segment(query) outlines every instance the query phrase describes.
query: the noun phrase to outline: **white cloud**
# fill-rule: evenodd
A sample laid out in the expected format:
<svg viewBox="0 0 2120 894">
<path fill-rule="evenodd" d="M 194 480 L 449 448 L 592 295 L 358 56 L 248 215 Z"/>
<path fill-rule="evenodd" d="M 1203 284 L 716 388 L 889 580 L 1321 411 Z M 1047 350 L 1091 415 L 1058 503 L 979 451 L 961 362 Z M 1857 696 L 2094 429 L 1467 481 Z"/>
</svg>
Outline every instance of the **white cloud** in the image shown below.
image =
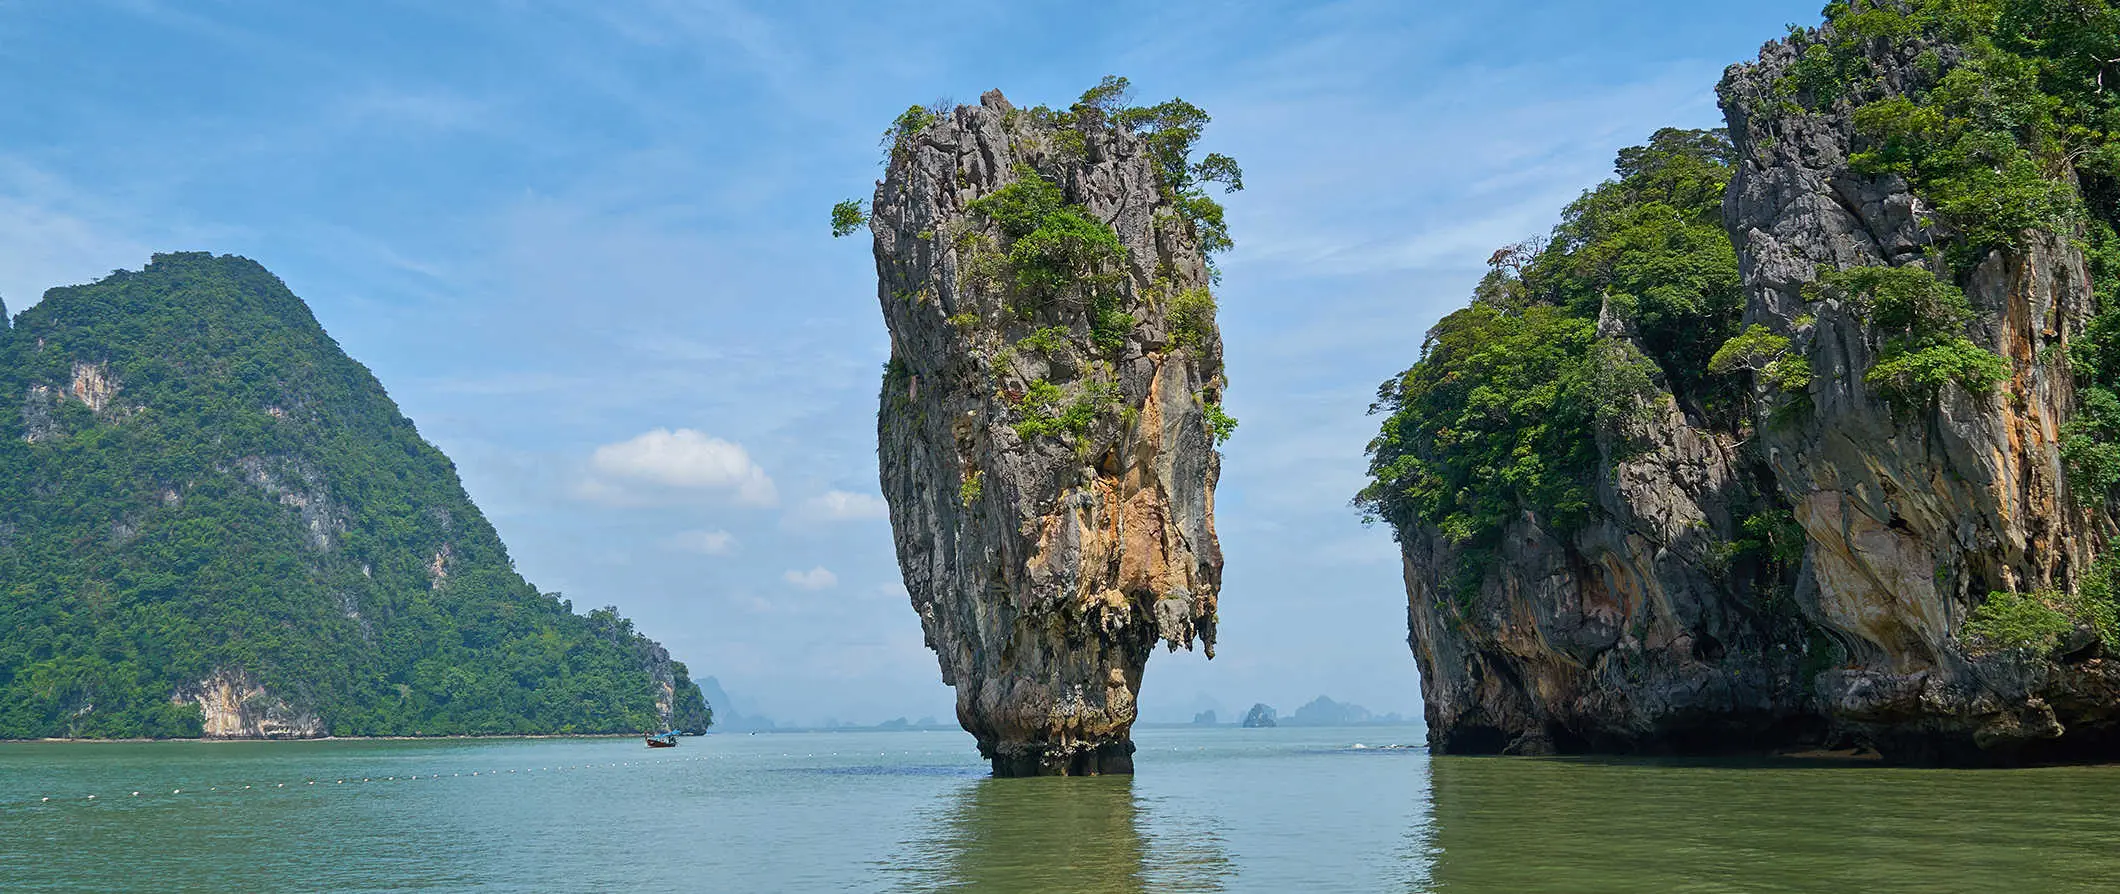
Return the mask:
<svg viewBox="0 0 2120 894">
<path fill-rule="evenodd" d="M 718 530 L 688 530 L 673 535 L 665 539 L 665 545 L 676 550 L 706 555 L 727 555 L 735 544 L 735 538 L 729 532 Z"/>
<path fill-rule="evenodd" d="M 586 499 L 617 504 L 640 502 L 650 495 L 640 493 L 641 486 L 725 492 L 743 504 L 769 506 L 777 504 L 777 491 L 770 477 L 751 459 L 743 446 L 689 429 L 658 428 L 631 439 L 598 447 L 591 458 L 591 468 L 597 476 L 582 483 L 576 493 Z"/>
<path fill-rule="evenodd" d="M 878 495 L 837 490 L 833 490 L 805 502 L 803 513 L 808 518 L 833 521 L 879 519 L 888 518 L 888 504 Z"/>
<path fill-rule="evenodd" d="M 837 575 L 819 565 L 808 571 L 786 571 L 783 576 L 787 582 L 799 588 L 813 591 L 828 589 L 837 585 Z"/>
</svg>

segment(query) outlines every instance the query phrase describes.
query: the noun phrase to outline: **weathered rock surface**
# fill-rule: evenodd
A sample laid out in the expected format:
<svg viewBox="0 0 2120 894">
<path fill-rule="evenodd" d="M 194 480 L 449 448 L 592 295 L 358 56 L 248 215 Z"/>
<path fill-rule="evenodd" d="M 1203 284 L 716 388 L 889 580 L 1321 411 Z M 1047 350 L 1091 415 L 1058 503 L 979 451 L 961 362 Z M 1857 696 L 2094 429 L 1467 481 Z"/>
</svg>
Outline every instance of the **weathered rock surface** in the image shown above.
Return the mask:
<svg viewBox="0 0 2120 894">
<path fill-rule="evenodd" d="M 1851 171 L 1854 95 L 1816 113 L 1796 110 L 1777 86 L 1797 52 L 1786 42 L 1767 45 L 1758 63 L 1731 67 L 1719 89 L 1738 159 L 1724 207 L 1749 302 L 1743 320 L 1787 337 L 1816 373 L 1805 394 L 1759 389 L 1757 417 L 1745 431 L 1711 431 L 1668 399 L 1629 433 L 1648 449 L 1619 454 L 1606 443 L 1593 521 L 1565 537 L 1525 517 L 1457 619 L 1448 596 L 1451 542 L 1433 531 L 1401 532 L 1412 644 L 1420 665 L 1432 746 L 1452 753 L 1753 750 L 1824 743 L 1869 745 L 1896 759 L 1975 764 L 2120 754 L 2120 665 L 2083 629 L 2053 655 L 1967 649 L 1960 630 L 1989 591 L 2070 590 L 2114 524 L 2071 499 L 2056 442 L 2075 405 L 2075 387 L 2059 350 L 2083 332 L 2094 297 L 2085 259 L 2068 234 L 2036 236 L 2020 252 L 1997 251 L 1957 280 L 1977 313 L 1970 339 L 2008 360 L 2011 378 L 1985 395 L 1946 385 L 1934 406 L 1890 405 L 1864 382 L 1881 340 L 1851 307 L 1802 294 L 1823 268 L 1936 263 L 1925 250 L 1953 234 L 1935 228 L 1906 181 Z M 1757 506 L 1789 508 L 1805 539 L 1802 562 L 1780 578 L 1726 565 L 1738 518 Z M 1878 90 L 1900 91 L 1916 53 L 1875 60 L 1888 71 Z M 1958 57 L 1949 47 L 1929 47 L 1947 64 Z"/>
<path fill-rule="evenodd" d="M 171 701 L 178 704 L 194 704 L 200 709 L 203 719 L 202 737 L 212 739 L 247 739 L 318 738 L 329 734 L 324 721 L 311 711 L 298 710 L 270 692 L 246 671 L 224 668 L 194 685 L 179 689 Z"/>
<path fill-rule="evenodd" d="M 1985 395 L 1947 386 L 1935 406 L 1910 413 L 1879 400 L 1863 380 L 1879 345 L 1853 310 L 1834 300 L 1805 302 L 1800 289 L 1823 267 L 1925 264 L 1923 250 L 1949 234 L 1926 225 L 1919 200 L 1901 178 L 1850 172 L 1850 99 L 1824 114 L 1771 113 L 1774 82 L 1795 57 L 1788 44 L 1770 45 L 1758 64 L 1732 69 L 1721 89 L 1740 163 L 1725 205 L 1729 228 L 1740 251 L 1749 300 L 1747 319 L 1788 335 L 1817 371 L 1806 412 L 1784 414 L 1787 424 L 1761 425 L 1761 448 L 1808 539 L 1806 561 L 1796 594 L 1806 615 L 1830 634 L 1845 658 L 1812 681 L 1825 713 L 1838 725 L 1899 754 L 1955 759 L 2062 756 L 2118 746 L 2120 668 L 2091 652 L 2065 665 L 2013 654 L 1969 655 L 1956 634 L 1989 591 L 2071 590 L 2112 521 L 2070 499 L 2058 444 L 2060 427 L 2075 409 L 2075 384 L 2061 352 L 2091 317 L 2093 293 L 2087 261 L 2068 235 L 2031 233 L 2022 251 L 1994 251 L 1959 281 L 1977 314 L 1970 338 L 2009 361 L 2011 378 Z M 1877 59 L 1886 72 L 1914 60 Z M 1795 398 L 1773 398 L 1768 412 Z"/>
<path fill-rule="evenodd" d="M 1173 295 L 1207 286 L 1209 274 L 1193 233 L 1159 187 L 1159 169 L 1139 136 L 1108 126 L 1084 128 L 1079 146 L 1063 139 L 1073 128 L 1015 109 L 996 91 L 976 105 L 959 107 L 899 142 L 873 201 L 874 251 L 892 350 L 879 410 L 880 474 L 904 579 L 945 682 L 956 688 L 958 716 L 999 775 L 1130 773 L 1130 730 L 1145 664 L 1155 644 L 1212 650 L 1222 559 L 1211 520 L 1219 462 L 1204 415 L 1223 387 L 1219 336 L 1211 327 L 1180 344 L 1170 310 Z M 1064 190 L 1066 200 L 1115 231 L 1125 255 L 1102 283 L 1072 282 L 1059 295 L 1031 301 L 994 270 L 1008 248 L 1006 236 L 967 205 L 1016 181 L 1030 170 Z M 1106 308 L 1129 316 L 1121 332 L 1094 339 L 1092 289 L 1105 289 Z M 1024 428 L 1026 421 L 1062 408 L 1083 408 L 1081 419 L 1054 432 Z"/>
<path fill-rule="evenodd" d="M 1745 490 L 1747 470 L 1729 436 L 1694 428 L 1666 394 L 1650 414 L 1629 426 L 1638 451 L 1621 456 L 1607 438 L 1598 445 L 1604 460 L 1595 520 L 1563 538 L 1529 517 L 1512 525 L 1494 564 L 1467 606 L 1454 605 L 1449 570 L 1460 566 L 1455 548 L 1439 531 L 1401 532 L 1412 644 L 1421 670 L 1426 719 L 1433 748 L 1452 753 L 1698 750 L 1799 739 L 1814 728 L 1800 676 L 1802 623 L 1760 608 L 1766 594 L 1752 590 L 1757 576 L 1722 564 L 1718 550 L 1737 536 L 1737 509 L 1757 500 Z"/>
</svg>

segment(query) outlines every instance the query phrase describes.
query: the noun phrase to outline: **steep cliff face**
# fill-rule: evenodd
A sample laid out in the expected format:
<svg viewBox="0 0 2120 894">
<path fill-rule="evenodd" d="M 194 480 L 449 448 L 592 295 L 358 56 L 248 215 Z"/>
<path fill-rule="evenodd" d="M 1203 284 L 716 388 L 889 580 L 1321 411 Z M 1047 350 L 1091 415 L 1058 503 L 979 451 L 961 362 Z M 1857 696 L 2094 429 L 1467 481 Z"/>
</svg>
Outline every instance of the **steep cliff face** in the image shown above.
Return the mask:
<svg viewBox="0 0 2120 894">
<path fill-rule="evenodd" d="M 893 346 L 878 409 L 880 472 L 904 580 L 946 682 L 956 688 L 958 716 L 1000 776 L 1130 772 L 1130 730 L 1144 666 L 1155 644 L 1212 650 L 1222 561 L 1212 519 L 1222 362 L 1199 227 L 1178 204 L 1178 188 L 1142 129 L 1120 125 L 1118 110 L 1081 106 L 1068 113 L 1016 109 L 996 91 L 936 116 L 916 109 L 895 130 L 888 171 L 874 196 L 872 222 L 880 299 Z"/>
<path fill-rule="evenodd" d="M 1455 577 L 1465 549 L 1440 530 L 1426 529 L 1400 535 L 1409 597 L 1410 638 L 1420 667 L 1427 725 L 1434 748 L 1449 753 L 1714 750 L 1737 744 L 1770 745 L 1803 740 L 1817 731 L 1801 676 L 1802 622 L 1776 609 L 1751 568 L 1732 569 L 1729 544 L 1742 540 L 1740 508 L 1760 500 L 1748 491 L 1740 449 L 1729 434 L 1692 427 L 1667 393 L 1648 400 L 1652 413 L 1628 424 L 1626 433 L 1650 446 L 1615 457 L 1623 438 L 1603 437 L 1593 520 L 1566 532 L 1529 513 L 1508 525 L 1474 590 Z M 1740 555 L 1735 564 L 1759 564 Z"/>
<path fill-rule="evenodd" d="M 2022 4 L 1969 13 L 1944 3 L 1864 2 L 1831 6 L 1829 25 L 1765 47 L 1759 62 L 1731 68 L 1719 90 L 1730 125 L 1728 150 L 1703 154 L 1726 173 L 1721 215 L 1735 255 L 1741 300 L 1720 314 L 1695 300 L 1685 324 L 1726 330 L 1703 385 L 1683 386 L 1671 353 L 1633 329 L 1657 305 L 1620 274 L 1661 250 L 1645 239 L 1602 250 L 1580 231 L 1581 207 L 1654 205 L 1633 176 L 1587 198 L 1520 274 L 1504 252 L 1478 303 L 1528 315 L 1549 304 L 1569 314 L 1567 275 L 1585 276 L 1604 295 L 1593 336 L 1542 371 L 1564 392 L 1577 374 L 1596 417 L 1572 430 L 1597 446 L 1579 466 L 1535 469 L 1582 476 L 1580 504 L 1523 486 L 1521 465 L 1483 479 L 1515 508 L 1491 536 L 1453 521 L 1464 492 L 1434 498 L 1479 402 L 1430 400 L 1442 371 L 1463 368 L 1453 320 L 1433 332 L 1421 365 L 1385 388 L 1383 406 L 1398 411 L 1372 450 L 1378 482 L 1362 499 L 1397 527 L 1406 565 L 1411 641 L 1421 666 L 1432 745 L 1444 752 L 1692 751 L 1862 744 L 1913 761 L 2001 762 L 2109 756 L 2120 748 L 2120 663 L 2107 655 L 2115 633 L 2111 568 L 2098 558 L 2114 527 L 2107 493 L 2078 487 L 2111 437 L 2077 418 L 2099 372 L 2100 263 L 2085 250 L 2110 251 L 2112 170 L 2087 168 L 2109 138 L 2094 129 L 2077 151 L 2000 99 L 2054 89 L 2053 109 L 2108 104 L 2088 71 L 2074 84 L 2064 63 L 2006 66 L 2093 22 Z M 1633 350 L 1661 364 L 1636 387 L 1611 389 L 1613 360 Z M 1742 384 L 1724 412 L 1700 397 L 1719 375 Z M 1661 288 L 1692 291 L 1699 277 L 1664 264 Z M 2001 82 L 2011 71 L 2048 71 L 2047 81 Z"/>
<path fill-rule="evenodd" d="M 2066 358 L 2098 309 L 2081 231 L 2024 230 L 2010 246 L 1964 246 L 1966 233 L 1931 207 L 1903 175 L 1865 170 L 1850 159 L 1881 142 L 1854 118 L 1866 104 L 1923 90 L 1965 52 L 1947 42 L 1865 40 L 1861 54 L 1876 77 L 1815 110 L 1792 109 L 1783 101 L 1802 50 L 1842 36 L 1830 33 L 1769 46 L 1757 64 L 1732 69 L 1720 90 L 1739 158 L 1726 206 L 1730 231 L 1743 257 L 1748 322 L 1764 325 L 1809 358 L 1817 377 L 1804 393 L 1763 392 L 1760 446 L 1807 537 L 1806 565 L 1795 594 L 1806 614 L 1831 634 L 1842 659 L 1813 680 L 1824 711 L 1840 726 L 1896 753 L 1957 759 L 2107 753 L 2120 746 L 2120 671 L 2086 626 L 2063 655 L 1969 648 L 1963 629 L 1990 592 L 2078 591 L 2114 525 L 2097 494 L 2071 495 L 2061 448 L 2063 426 L 2077 410 L 2077 379 Z M 1974 314 L 1966 332 L 1972 344 L 2005 360 L 2004 378 L 1985 390 L 1946 384 L 1928 402 L 1893 399 L 1868 375 L 1891 349 L 1871 310 L 1853 296 L 1815 287 L 1823 272 L 1863 267 L 1916 267 L 1960 286 Z M 1944 248 L 1975 248 L 1954 265 Z M 2053 176 L 2072 185 L 2078 177 L 2065 169 Z"/>
</svg>

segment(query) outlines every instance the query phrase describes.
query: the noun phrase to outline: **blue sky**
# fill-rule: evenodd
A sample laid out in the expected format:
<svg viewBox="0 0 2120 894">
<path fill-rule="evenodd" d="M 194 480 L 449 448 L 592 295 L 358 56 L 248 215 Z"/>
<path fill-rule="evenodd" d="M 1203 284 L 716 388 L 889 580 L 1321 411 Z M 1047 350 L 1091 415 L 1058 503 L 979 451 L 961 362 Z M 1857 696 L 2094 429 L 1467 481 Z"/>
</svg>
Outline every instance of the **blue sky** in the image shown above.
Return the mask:
<svg viewBox="0 0 2120 894">
<path fill-rule="evenodd" d="M 899 583 L 874 474 L 875 387 L 887 350 L 867 241 L 827 237 L 830 204 L 872 192 L 882 128 L 907 105 L 1001 89 L 1020 104 L 1064 104 L 1106 72 L 1130 76 L 1140 100 L 1184 96 L 1216 116 L 1202 147 L 1237 157 L 1249 188 L 1226 201 L 1237 248 L 1224 259 L 1220 299 L 1237 435 L 1228 445 L 1217 511 L 1227 562 L 1219 658 L 1163 653 L 1151 661 L 1141 704 L 1151 721 L 1267 701 L 1287 711 L 1319 694 L 1417 716 L 1420 706 L 1395 544 L 1346 505 L 1361 481 L 1375 385 L 1416 359 L 1424 330 L 1463 301 L 1492 249 L 1549 228 L 1560 205 L 1607 174 L 1613 153 L 1663 126 L 1716 126 L 1713 82 L 1790 23 L 1814 23 L 1819 0 L 1750 2 L 839 3 L 475 0 L 293 4 L 268 0 L 0 0 L 0 296 L 17 312 L 50 287 L 87 281 L 163 250 L 207 250 L 255 257 L 287 281 L 349 352 L 374 370 L 424 435 L 448 452 L 529 579 L 585 608 L 614 602 L 702 676 L 715 674 L 746 708 L 798 723 L 950 715 L 951 703 Z"/>
</svg>

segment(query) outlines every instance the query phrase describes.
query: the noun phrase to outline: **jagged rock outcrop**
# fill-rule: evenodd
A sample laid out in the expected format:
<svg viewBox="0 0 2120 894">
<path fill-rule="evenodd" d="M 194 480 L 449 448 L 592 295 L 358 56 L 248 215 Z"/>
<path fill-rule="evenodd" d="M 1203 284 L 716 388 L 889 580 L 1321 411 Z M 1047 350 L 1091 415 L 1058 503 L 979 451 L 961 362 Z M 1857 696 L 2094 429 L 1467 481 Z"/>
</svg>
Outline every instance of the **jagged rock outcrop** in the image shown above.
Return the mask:
<svg viewBox="0 0 2120 894">
<path fill-rule="evenodd" d="M 196 706 L 203 720 L 201 737 L 211 739 L 250 739 L 319 738 L 329 734 L 323 720 L 313 712 L 294 709 L 283 699 L 272 694 L 247 671 L 223 668 L 194 685 L 180 688 L 171 700 L 174 704 Z"/>
<path fill-rule="evenodd" d="M 902 130 L 873 201 L 872 226 L 881 305 L 892 338 L 879 415 L 880 475 L 903 577 L 946 682 L 956 688 L 958 716 L 999 775 L 1114 773 L 1132 770 L 1130 731 L 1145 662 L 1159 640 L 1174 649 L 1201 642 L 1211 657 L 1222 562 L 1211 515 L 1219 462 L 1209 424 L 1223 389 L 1220 338 L 1212 322 L 1205 257 L 1143 137 L 1124 127 L 1015 108 L 996 91 Z"/>
<path fill-rule="evenodd" d="M 1749 750 L 1800 745 L 1863 745 L 1904 760 L 1985 763 L 2109 757 L 2120 752 L 2120 666 L 2082 616 L 2048 648 L 2002 648 L 1967 635 L 1967 623 L 1992 592 L 2069 594 L 2082 588 L 2115 523 L 2099 495 L 2072 495 L 2060 443 L 2082 386 L 2066 358 L 2098 309 L 2082 232 L 2027 230 L 1954 265 L 1950 251 L 1969 246 L 1903 176 L 1850 161 L 1880 144 L 1854 110 L 1934 84 L 1967 54 L 1933 37 L 1841 39 L 1832 26 L 1767 46 L 1756 63 L 1731 67 L 1719 89 L 1734 152 L 1723 212 L 1743 278 L 1744 327 L 1809 365 L 1785 382 L 1755 374 L 1750 419 L 1719 426 L 1658 390 L 1616 436 L 1600 435 L 1597 482 L 1587 522 L 1564 531 L 1529 512 L 1511 526 L 1475 591 L 1458 596 L 1456 541 L 1433 528 L 1401 529 L 1412 643 L 1421 666 L 1432 746 L 1442 752 L 1669 751 Z M 1990 388 L 1947 381 L 1922 398 L 1888 392 L 1868 375 L 1893 347 L 1869 306 L 1821 283 L 1839 270 L 1914 266 L 1962 291 L 1973 313 L 1958 336 L 2001 359 L 2002 379 Z M 1800 530 L 1801 559 L 1779 573 L 1731 567 L 1732 544 L 1761 509 L 1785 513 Z M 1826 46 L 1859 54 L 1860 79 L 1823 66 Z M 1836 95 L 1814 89 L 1822 70 L 1844 79 Z M 1603 337 L 1626 340 L 1622 326 L 1601 326 Z"/>
</svg>

